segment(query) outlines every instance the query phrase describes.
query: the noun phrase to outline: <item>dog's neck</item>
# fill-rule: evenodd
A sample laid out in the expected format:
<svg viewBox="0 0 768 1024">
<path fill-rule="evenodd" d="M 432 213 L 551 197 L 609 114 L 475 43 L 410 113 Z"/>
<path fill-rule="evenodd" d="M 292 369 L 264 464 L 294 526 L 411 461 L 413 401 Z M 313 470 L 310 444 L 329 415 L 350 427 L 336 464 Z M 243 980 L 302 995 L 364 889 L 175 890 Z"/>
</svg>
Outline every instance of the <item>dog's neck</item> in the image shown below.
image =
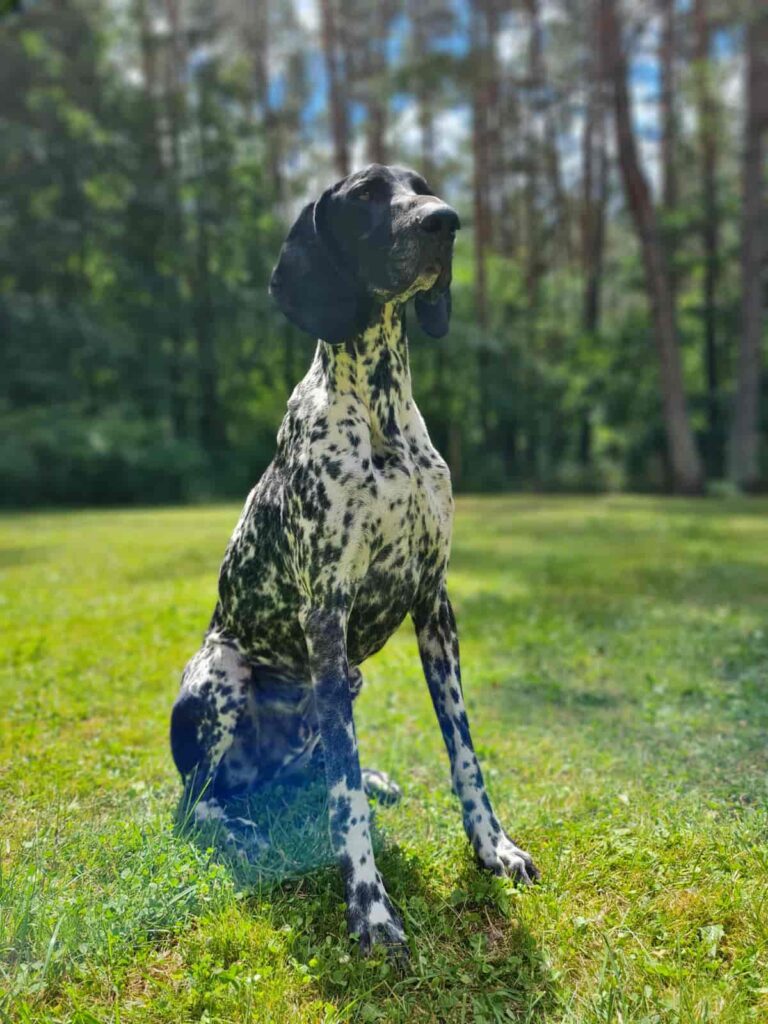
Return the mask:
<svg viewBox="0 0 768 1024">
<path fill-rule="evenodd" d="M 354 397 L 363 403 L 369 411 L 372 430 L 384 438 L 396 436 L 401 426 L 404 413 L 412 404 L 411 382 L 407 341 L 404 329 L 402 304 L 392 302 L 382 305 L 375 320 L 364 332 L 343 344 L 332 345 L 320 340 L 315 359 L 316 367 L 321 372 L 331 398 L 342 403 L 346 396 Z"/>
</svg>

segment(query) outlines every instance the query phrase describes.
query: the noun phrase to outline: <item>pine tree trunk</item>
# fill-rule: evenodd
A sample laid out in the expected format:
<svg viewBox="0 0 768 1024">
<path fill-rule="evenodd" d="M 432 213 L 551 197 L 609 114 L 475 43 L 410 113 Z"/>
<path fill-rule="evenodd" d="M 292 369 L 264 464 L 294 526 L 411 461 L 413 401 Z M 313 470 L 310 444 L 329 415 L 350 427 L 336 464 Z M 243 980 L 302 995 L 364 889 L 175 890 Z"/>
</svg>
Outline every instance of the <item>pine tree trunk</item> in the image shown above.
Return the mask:
<svg viewBox="0 0 768 1024">
<path fill-rule="evenodd" d="M 702 216 L 701 230 L 704 265 L 704 274 L 702 287 L 703 331 L 704 335 L 703 362 L 705 370 L 707 410 L 706 463 L 710 475 L 719 476 L 722 470 L 719 404 L 719 383 L 716 322 L 716 293 L 718 278 L 719 215 L 717 200 L 717 140 L 715 99 L 712 91 L 710 60 L 710 34 L 706 0 L 694 0 L 694 15 L 696 42 L 695 53 L 695 72 L 697 87 L 698 127 L 701 167 Z"/>
<path fill-rule="evenodd" d="M 581 252 L 583 285 L 581 322 L 584 333 L 594 338 L 600 330 L 601 301 L 604 261 L 606 208 L 608 188 L 608 158 L 606 142 L 606 115 L 602 83 L 596 61 L 592 59 L 589 66 L 587 85 L 588 95 L 582 143 L 582 187 Z M 592 421 L 589 401 L 586 397 L 580 415 L 578 446 L 578 460 L 585 468 L 592 462 Z M 594 31 L 596 18 L 592 17 L 589 24 L 590 39 Z M 596 5 L 592 3 L 590 13 L 594 15 Z"/>
<path fill-rule="evenodd" d="M 255 97 L 261 112 L 262 135 L 265 145 L 269 175 L 272 185 L 272 193 L 277 203 L 281 204 L 285 197 L 285 186 L 283 178 L 283 161 L 282 154 L 283 142 L 279 112 L 275 109 L 270 90 L 269 61 L 272 42 L 270 32 L 270 0 L 250 0 L 248 30 L 246 34 L 253 64 L 253 86 Z"/>
<path fill-rule="evenodd" d="M 219 454 L 225 443 L 225 431 L 219 395 L 219 378 L 216 348 L 216 327 L 212 293 L 210 250 L 210 215 L 207 205 L 207 183 L 208 171 L 206 121 L 208 103 L 205 94 L 204 72 L 198 81 L 197 122 L 199 159 L 195 198 L 195 207 L 197 226 L 195 262 L 195 271 L 192 277 L 194 301 L 193 320 L 197 351 L 198 398 L 199 402 L 198 419 L 200 442 L 211 454 Z"/>
<path fill-rule="evenodd" d="M 742 321 L 738 359 L 735 401 L 729 443 L 728 477 L 737 485 L 747 490 L 756 488 L 760 479 L 759 454 L 759 411 L 762 339 L 764 327 L 764 263 L 766 256 L 766 211 L 763 164 L 765 153 L 765 135 L 768 128 L 768 12 L 756 3 L 754 9 L 755 17 L 747 27 L 746 40 L 747 50 L 746 61 L 742 220 L 741 259 L 742 293 L 741 305 Z"/>
<path fill-rule="evenodd" d="M 675 67 L 677 42 L 675 0 L 659 0 L 661 23 L 658 56 L 660 72 L 661 165 L 662 181 L 661 187 L 662 235 L 670 270 L 670 285 L 674 304 L 677 309 L 677 279 L 676 266 L 677 228 L 671 220 L 678 203 L 677 144 L 678 127 L 676 95 L 676 78 Z"/>
<path fill-rule="evenodd" d="M 474 255 L 474 279 L 475 315 L 480 337 L 477 351 L 479 396 L 479 416 L 484 446 L 489 442 L 490 429 L 488 384 L 489 354 L 484 338 L 488 322 L 486 255 L 489 242 L 489 223 L 488 198 L 489 184 L 487 111 L 489 102 L 487 25 L 481 12 L 473 8 L 471 14 L 471 40 L 473 60 L 472 107 Z"/>
<path fill-rule="evenodd" d="M 386 65 L 386 46 L 390 15 L 389 0 L 379 0 L 373 8 L 371 16 L 370 61 L 368 79 L 366 84 L 367 96 L 367 155 L 370 162 L 383 164 L 387 162 L 385 139 L 387 117 L 385 77 Z"/>
<path fill-rule="evenodd" d="M 587 84 L 588 96 L 582 143 L 582 235 L 581 240 L 582 272 L 584 284 L 582 303 L 582 326 L 586 334 L 594 335 L 599 330 L 605 231 L 605 219 L 608 184 L 608 157 L 606 143 L 606 115 L 602 82 L 596 62 L 592 59 Z M 594 32 L 594 20 L 589 29 Z"/>
<path fill-rule="evenodd" d="M 415 89 L 419 130 L 420 170 L 435 193 L 439 194 L 440 190 L 435 159 L 434 111 L 429 86 L 422 75 L 418 74 L 415 77 Z M 425 0 L 410 0 L 409 8 L 414 40 L 413 50 L 417 57 L 428 53 L 428 7 Z"/>
<path fill-rule="evenodd" d="M 532 104 L 529 99 L 524 105 L 525 164 L 526 168 L 524 193 L 525 253 L 526 270 L 525 276 L 531 332 L 533 333 L 535 316 L 538 307 L 540 274 L 543 263 L 539 217 L 539 149 Z M 529 13 L 528 65 L 527 76 L 529 83 L 535 83 L 540 77 L 540 27 L 535 19 L 531 19 Z"/>
<path fill-rule="evenodd" d="M 555 214 L 554 234 L 556 241 L 555 251 L 561 248 L 567 263 L 570 253 L 570 241 L 568 229 L 565 193 L 561 173 L 557 126 L 552 107 L 544 45 L 544 35 L 541 17 L 541 0 L 524 0 L 529 24 L 529 85 L 534 94 L 533 108 L 543 121 L 543 161 Z"/>
<path fill-rule="evenodd" d="M 675 0 L 660 0 L 661 26 L 659 52 L 661 121 L 662 205 L 665 211 L 671 211 L 676 207 L 678 198 L 678 187 L 676 157 L 677 123 L 676 105 L 675 70 L 676 37 L 675 26 Z"/>
<path fill-rule="evenodd" d="M 660 229 L 647 181 L 640 165 L 632 121 L 627 81 L 627 66 L 622 47 L 620 24 L 615 0 L 600 0 L 600 22 L 598 36 L 603 74 L 612 84 L 617 149 L 627 200 L 640 244 L 651 311 L 654 337 L 659 357 L 662 406 L 673 489 L 678 493 L 697 494 L 703 491 L 703 470 L 691 427 L 686 401 L 673 298 L 669 282 L 669 270 L 661 239 Z"/>
<path fill-rule="evenodd" d="M 167 106 L 168 142 L 169 159 L 165 174 L 165 183 L 168 208 L 169 245 L 174 255 L 170 282 L 171 328 L 171 348 L 169 360 L 170 403 L 172 424 L 177 437 L 187 436 L 188 428 L 188 415 L 185 382 L 184 352 L 187 320 L 186 310 L 182 290 L 182 282 L 185 272 L 185 228 L 181 197 L 183 174 L 181 138 L 185 112 L 183 81 L 186 64 L 186 49 L 178 0 L 164 0 L 164 7 L 170 30 L 169 52 L 166 61 L 165 97 Z"/>
<path fill-rule="evenodd" d="M 334 0 L 320 0 L 322 27 L 322 37 L 328 87 L 328 102 L 331 121 L 335 167 L 341 177 L 348 175 L 350 170 L 349 151 L 349 130 L 347 106 L 344 91 L 343 74 L 338 52 L 338 39 L 334 7 Z"/>
</svg>

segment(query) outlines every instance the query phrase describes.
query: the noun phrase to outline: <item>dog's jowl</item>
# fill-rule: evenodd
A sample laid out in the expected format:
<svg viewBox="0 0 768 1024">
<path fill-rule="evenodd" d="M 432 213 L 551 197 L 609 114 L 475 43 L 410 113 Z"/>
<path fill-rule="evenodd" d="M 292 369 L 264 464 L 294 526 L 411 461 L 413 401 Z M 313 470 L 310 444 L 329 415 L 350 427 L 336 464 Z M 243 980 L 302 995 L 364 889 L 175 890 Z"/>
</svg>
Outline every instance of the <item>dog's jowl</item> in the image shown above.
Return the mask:
<svg viewBox="0 0 768 1024">
<path fill-rule="evenodd" d="M 530 882 L 538 874 L 529 856 L 509 839 L 494 814 L 473 748 L 462 692 L 456 626 L 446 588 L 453 506 L 448 468 L 434 448 L 412 396 L 403 304 L 415 295 L 415 312 L 425 332 L 437 338 L 449 327 L 451 262 L 458 217 L 413 171 L 374 165 L 336 184 L 304 209 L 287 237 L 271 280 L 271 293 L 287 318 L 319 340 L 312 366 L 292 394 L 278 438 L 275 458 L 249 496 L 226 552 L 219 579 L 219 599 L 201 650 L 189 661 L 171 718 L 172 751 L 198 819 L 220 818 L 230 839 L 246 854 L 264 842 L 257 823 L 227 814 L 227 800 L 270 779 L 324 773 L 328 789 L 331 838 L 346 884 L 349 926 L 366 950 L 379 941 L 404 949 L 404 931 L 374 863 L 367 795 L 396 800 L 398 787 L 380 772 L 361 770 L 352 706 L 363 682 L 358 665 L 381 648 L 410 612 L 416 629 L 423 668 L 450 760 L 453 788 L 461 803 L 465 829 L 482 866 Z"/>
</svg>

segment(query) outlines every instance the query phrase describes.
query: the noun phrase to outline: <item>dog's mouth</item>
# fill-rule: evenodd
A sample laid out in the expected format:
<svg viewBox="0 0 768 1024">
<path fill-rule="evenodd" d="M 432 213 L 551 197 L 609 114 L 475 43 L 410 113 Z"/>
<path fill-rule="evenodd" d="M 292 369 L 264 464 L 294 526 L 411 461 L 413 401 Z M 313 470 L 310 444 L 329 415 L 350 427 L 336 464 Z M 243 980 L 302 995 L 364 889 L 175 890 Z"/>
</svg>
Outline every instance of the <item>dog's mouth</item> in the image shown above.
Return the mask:
<svg viewBox="0 0 768 1024">
<path fill-rule="evenodd" d="M 409 290 L 412 295 L 418 292 L 431 292 L 438 288 L 440 279 L 443 273 L 443 266 L 441 262 L 437 260 L 433 260 L 422 268 L 413 282 Z"/>
<path fill-rule="evenodd" d="M 445 260 L 437 258 L 430 261 L 427 265 L 422 273 L 421 278 L 429 280 L 430 284 L 428 288 L 424 289 L 430 291 L 434 290 L 440 292 L 449 287 L 452 278 L 450 257 Z"/>
</svg>

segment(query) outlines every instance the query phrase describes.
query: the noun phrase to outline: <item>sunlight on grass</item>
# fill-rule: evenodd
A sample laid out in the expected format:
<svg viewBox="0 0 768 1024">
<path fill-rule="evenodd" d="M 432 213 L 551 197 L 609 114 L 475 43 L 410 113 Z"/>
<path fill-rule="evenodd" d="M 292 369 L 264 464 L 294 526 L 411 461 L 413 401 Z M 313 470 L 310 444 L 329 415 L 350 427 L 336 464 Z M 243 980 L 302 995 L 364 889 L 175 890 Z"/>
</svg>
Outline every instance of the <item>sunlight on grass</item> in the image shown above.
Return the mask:
<svg viewBox="0 0 768 1024">
<path fill-rule="evenodd" d="M 466 696 L 490 788 L 510 832 L 533 854 L 543 871 L 543 884 L 526 893 L 477 871 L 467 848 L 409 624 L 368 665 L 357 717 L 364 762 L 393 773 L 405 791 L 401 806 L 378 810 L 380 867 L 406 922 L 413 957 L 405 975 L 380 959 L 360 962 L 345 935 L 342 885 L 329 861 L 322 788 L 302 794 L 278 791 L 254 799 L 251 808 L 276 842 L 258 870 L 231 862 L 213 836 L 173 828 L 179 789 L 167 747 L 168 716 L 182 666 L 198 644 L 215 599 L 217 567 L 239 509 L 232 507 L 11 515 L 0 519 L 0 557 L 3 648 L 0 799 L 0 1020 L 38 1023 L 367 1021 L 738 1022 L 768 1020 L 768 840 L 766 730 L 768 722 L 768 502 L 529 498 L 460 500 L 450 581 L 461 634 Z"/>
</svg>

